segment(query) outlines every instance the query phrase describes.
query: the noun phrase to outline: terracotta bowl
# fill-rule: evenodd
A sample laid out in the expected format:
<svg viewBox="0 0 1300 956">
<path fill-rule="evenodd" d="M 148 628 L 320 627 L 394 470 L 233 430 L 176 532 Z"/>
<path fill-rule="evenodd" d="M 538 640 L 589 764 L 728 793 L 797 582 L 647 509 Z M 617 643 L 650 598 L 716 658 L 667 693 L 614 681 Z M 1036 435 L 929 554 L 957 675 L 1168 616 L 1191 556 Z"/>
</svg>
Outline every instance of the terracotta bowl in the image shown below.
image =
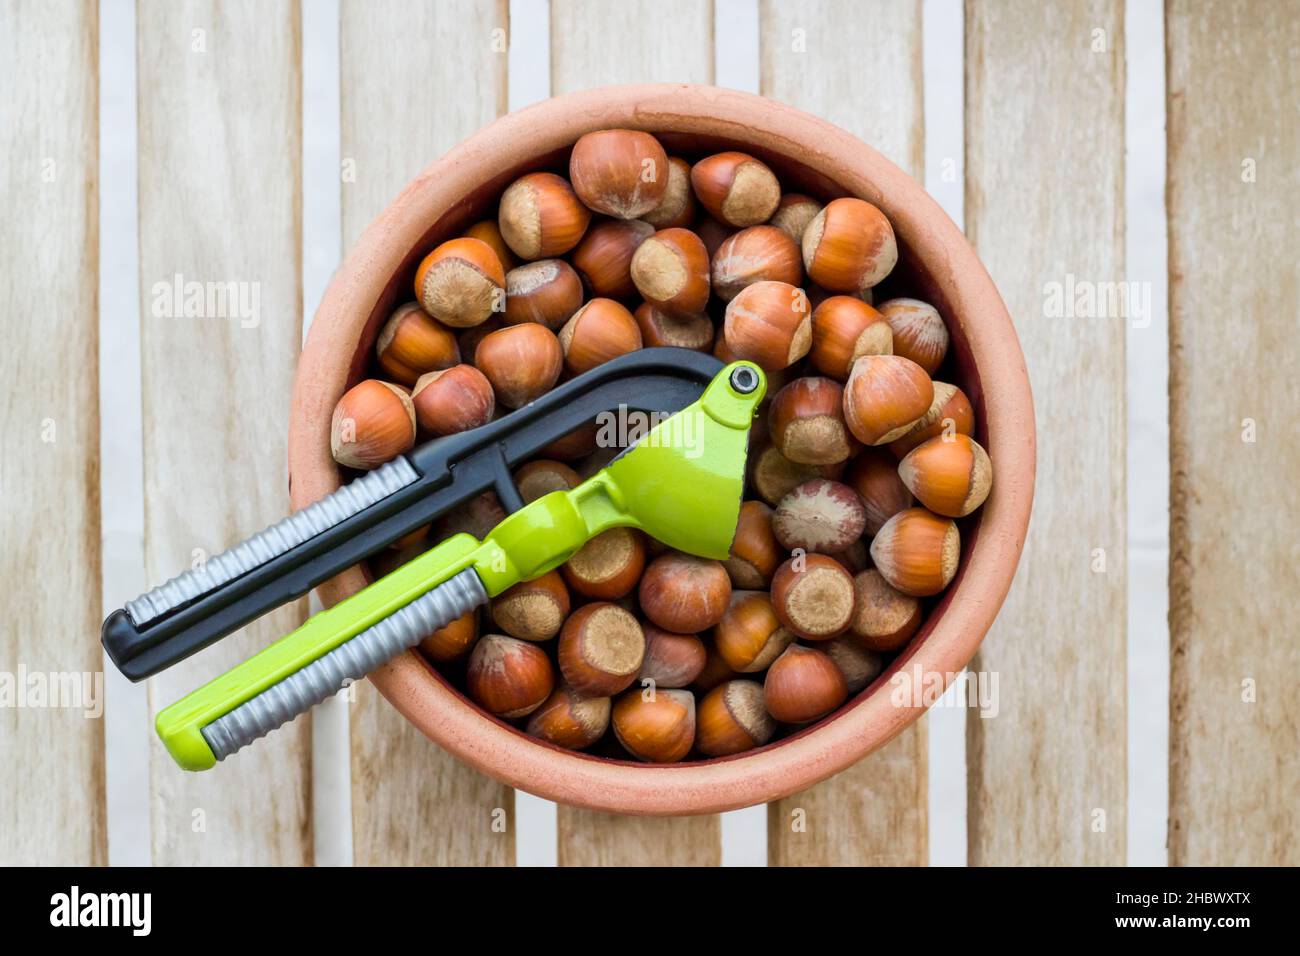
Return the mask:
<svg viewBox="0 0 1300 956">
<path fill-rule="evenodd" d="M 970 396 L 997 475 L 991 497 L 973 519 L 963 522 L 963 557 L 957 578 L 931 611 L 921 631 L 881 677 L 829 719 L 766 747 L 730 758 L 658 767 L 590 756 L 545 745 L 478 709 L 412 651 L 370 676 L 382 695 L 437 745 L 504 783 L 555 801 L 604 811 L 646 814 L 679 814 L 723 811 L 784 797 L 837 773 L 883 745 L 924 713 L 921 701 L 900 707 L 891 702 L 891 676 L 902 669 L 939 674 L 945 687 L 971 659 L 1008 592 L 1029 521 L 1035 466 L 1034 422 L 1027 373 L 1014 328 L 996 289 L 963 235 L 917 182 L 852 135 L 801 111 L 757 96 L 709 87 L 664 84 L 612 87 L 555 98 L 498 120 L 429 165 L 369 226 L 336 273 L 312 325 L 297 373 L 288 446 L 292 504 L 301 508 L 339 487 L 340 477 L 329 451 L 330 416 L 337 400 L 364 372 L 380 324 L 395 305 L 412 297 L 412 275 L 420 255 L 477 220 L 495 216 L 495 198 L 517 175 L 543 168 L 567 169 L 567 150 L 583 133 L 606 127 L 636 128 L 658 134 L 671 152 L 697 156 L 724 149 L 742 149 L 770 163 L 787 187 L 827 198 L 850 194 L 869 200 L 888 214 L 900 243 L 897 289 L 935 303 L 949 323 L 953 344 L 945 370 Z M 318 589 L 328 606 L 366 585 L 363 571 L 353 568 Z"/>
</svg>

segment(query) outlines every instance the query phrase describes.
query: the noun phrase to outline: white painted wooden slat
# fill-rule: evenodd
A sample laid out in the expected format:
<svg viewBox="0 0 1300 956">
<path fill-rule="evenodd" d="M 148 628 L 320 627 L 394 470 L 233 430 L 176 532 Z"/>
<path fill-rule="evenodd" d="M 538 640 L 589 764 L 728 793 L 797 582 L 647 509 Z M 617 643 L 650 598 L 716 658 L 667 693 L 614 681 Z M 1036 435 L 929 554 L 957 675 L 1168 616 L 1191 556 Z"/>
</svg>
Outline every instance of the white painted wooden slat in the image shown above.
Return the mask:
<svg viewBox="0 0 1300 956">
<path fill-rule="evenodd" d="M 98 352 L 98 142 L 97 9 L 92 4 L 63 0 L 50 4 L 0 3 L 0 292 L 0 317 L 6 345 L 0 352 L 0 416 L 6 442 L 0 456 L 0 573 L 10 590 L 0 628 L 0 838 L 0 865 L 96 865 L 106 862 L 103 737 L 103 676 L 98 638 L 101 604 L 100 549 Z"/>
<path fill-rule="evenodd" d="M 285 456 L 290 389 L 301 336 L 301 120 L 299 4 L 290 0 L 271 3 L 143 0 L 138 7 L 139 177 L 146 550 L 147 577 L 156 583 L 282 517 L 289 509 Z M 159 864 L 255 863 L 296 864 L 311 862 L 308 718 L 301 718 L 209 771 L 190 775 L 179 770 L 156 742 L 151 763 L 153 858 Z M 151 679 L 151 706 L 155 711 L 297 626 L 302 619 L 305 602 L 281 609 L 206 652 Z M 203 293 L 187 307 L 186 295 L 196 289 Z M 227 292 L 224 304 L 207 293 Z"/>
<path fill-rule="evenodd" d="M 1300 542 L 1295 534 L 1300 495 L 1295 409 L 1300 402 L 1300 350 L 1295 343 L 1300 301 L 1294 250 L 1300 231 L 1300 126 L 1296 113 L 1296 90 L 1300 88 L 1300 21 L 1294 4 L 1236 0 L 1206 4 L 1176 0 L 1167 5 L 1170 328 L 1171 549 L 1170 584 L 1171 661 L 1169 862 L 1174 865 L 1295 865 L 1300 863 L 1300 714 L 1294 696 L 1300 665 L 1294 609 L 1300 588 Z"/>
<path fill-rule="evenodd" d="M 1087 295 L 1112 288 L 1124 277 L 1124 65 L 1123 4 L 1115 0 L 1032 6 L 1010 0 L 968 2 L 966 14 L 966 229 L 1014 318 L 1029 370 L 1038 426 L 1038 477 L 1028 538 L 1010 594 L 972 667 L 998 676 L 998 715 L 967 720 L 970 865 L 1124 864 L 1126 834 L 1126 723 L 1125 318 L 1107 305 L 1090 305 Z"/>
</svg>

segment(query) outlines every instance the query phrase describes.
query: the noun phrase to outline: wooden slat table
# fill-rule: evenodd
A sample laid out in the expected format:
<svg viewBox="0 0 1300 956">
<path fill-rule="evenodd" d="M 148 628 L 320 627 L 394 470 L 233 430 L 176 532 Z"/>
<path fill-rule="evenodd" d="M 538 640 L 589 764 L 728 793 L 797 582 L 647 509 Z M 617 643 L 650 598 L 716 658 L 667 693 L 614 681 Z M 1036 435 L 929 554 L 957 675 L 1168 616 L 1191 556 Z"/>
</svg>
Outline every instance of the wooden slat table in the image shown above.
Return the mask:
<svg viewBox="0 0 1300 956">
<path fill-rule="evenodd" d="M 1128 645 L 1152 635 L 1127 633 L 1126 318 L 1103 300 L 1125 277 L 1125 174 L 1125 81 L 1125 8 L 1122 0 L 1027 4 L 1013 0 L 968 0 L 964 12 L 965 227 L 1012 311 L 1028 363 L 1040 426 L 1037 501 L 1019 576 L 973 667 L 999 676 L 999 715 L 966 721 L 969 864 L 1116 864 L 1126 860 L 1127 780 L 1128 731 Z M 1168 121 L 1170 574 L 1169 863 L 1300 863 L 1300 715 L 1290 691 L 1300 669 L 1293 610 L 1300 587 L 1294 407 L 1300 403 L 1299 290 L 1294 264 L 1299 204 L 1300 8 L 1271 0 L 1168 0 L 1164 15 Z M 334 10 L 290 1 L 138 0 L 136 18 L 138 202 L 145 576 L 156 583 L 281 516 L 288 504 L 284 463 L 288 400 L 302 330 L 303 23 Z M 106 863 L 110 838 L 102 700 L 100 435 L 99 376 L 99 310 L 100 221 L 99 143 L 123 132 L 100 123 L 99 8 L 95 2 L 0 0 L 0 307 L 9 346 L 0 353 L 6 445 L 0 456 L 0 572 L 21 588 L 0 625 L 0 679 L 23 697 L 0 706 L 0 765 L 21 771 L 0 774 L 0 863 Z M 924 175 L 923 0 L 395 0 L 338 2 L 341 247 L 345 248 L 419 168 L 506 110 L 515 52 L 549 56 L 549 83 L 512 94 L 519 103 L 603 84 L 653 80 L 712 83 L 724 48 L 755 67 L 757 91 L 828 118 L 871 143 L 919 179 Z M 363 684 L 350 705 L 350 822 L 354 863 L 513 865 L 516 861 L 515 793 L 439 752 Z M 300 720 L 208 775 L 179 775 L 148 729 L 151 773 L 133 784 L 150 806 L 154 863 L 312 864 L 316 814 L 310 772 L 311 720 Z M 925 864 L 928 855 L 926 722 L 839 776 L 768 808 L 768 864 Z M 558 807 L 556 858 L 560 864 L 719 864 L 724 856 L 721 818 L 632 819 Z M 150 682 L 152 711 L 300 622 L 305 601 Z M 85 708 L 29 705 L 28 674 L 92 694 Z M 550 29 L 512 30 L 514 12 Z M 197 288 L 204 318 L 185 304 Z"/>
</svg>

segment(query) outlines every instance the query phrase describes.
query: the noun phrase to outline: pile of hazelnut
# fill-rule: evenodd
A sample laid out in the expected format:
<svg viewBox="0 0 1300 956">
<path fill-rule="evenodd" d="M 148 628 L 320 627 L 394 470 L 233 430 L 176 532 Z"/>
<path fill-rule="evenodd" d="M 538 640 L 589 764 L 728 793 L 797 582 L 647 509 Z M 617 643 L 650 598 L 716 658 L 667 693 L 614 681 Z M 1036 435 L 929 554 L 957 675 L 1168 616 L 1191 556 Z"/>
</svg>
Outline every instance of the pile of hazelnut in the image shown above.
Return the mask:
<svg viewBox="0 0 1300 956">
<path fill-rule="evenodd" d="M 952 582 L 960 558 L 959 520 L 981 506 L 992 485 L 990 458 L 975 440 L 973 406 L 958 386 L 931 379 L 944 363 L 950 336 L 937 309 L 914 298 L 872 299 L 898 260 L 894 229 L 879 208 L 858 198 L 818 199 L 786 192 L 765 162 L 735 150 L 696 159 L 669 156 L 654 135 L 627 129 L 586 134 L 572 148 L 567 178 L 547 170 L 518 177 L 501 195 L 497 215 L 438 245 L 419 264 L 414 281 L 416 300 L 396 309 L 377 337 L 374 375 L 346 392 L 334 412 L 333 455 L 343 467 L 372 469 L 423 440 L 474 428 L 540 397 L 562 380 L 643 346 L 677 346 L 757 362 L 769 376 L 768 397 L 752 429 L 745 498 L 729 560 L 707 560 L 668 550 L 635 529 L 613 529 L 592 540 L 558 570 L 497 595 L 485 613 L 468 615 L 424 639 L 421 652 L 480 707 L 555 746 L 657 762 L 743 753 L 828 715 L 873 681 L 922 625 L 924 604 Z M 575 485 L 609 461 L 593 423 L 556 442 L 514 476 L 525 501 Z M 483 536 L 506 515 L 489 492 L 397 544 L 371 563 L 380 575 L 458 531 Z"/>
</svg>

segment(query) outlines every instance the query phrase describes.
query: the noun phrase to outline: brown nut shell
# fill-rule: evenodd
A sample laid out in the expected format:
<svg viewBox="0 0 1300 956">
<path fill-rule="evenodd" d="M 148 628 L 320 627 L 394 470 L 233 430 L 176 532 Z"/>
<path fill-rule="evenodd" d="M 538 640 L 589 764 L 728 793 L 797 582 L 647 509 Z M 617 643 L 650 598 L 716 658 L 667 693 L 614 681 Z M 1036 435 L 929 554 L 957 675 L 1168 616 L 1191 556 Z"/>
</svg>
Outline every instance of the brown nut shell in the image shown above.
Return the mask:
<svg viewBox="0 0 1300 956">
<path fill-rule="evenodd" d="M 479 343 L 474 355 L 475 363 L 488 379 L 499 402 L 510 409 L 518 408 L 538 398 L 554 387 L 563 369 L 563 354 L 558 337 L 548 329 L 533 322 L 519 325 L 508 326 L 488 335 Z"/>
<path fill-rule="evenodd" d="M 802 289 L 784 282 L 760 281 L 746 287 L 733 298 L 725 310 L 724 331 L 727 345 L 736 357 L 753 361 L 767 372 L 773 372 L 786 368 L 807 354 L 811 345 L 811 323 L 807 298 Z"/>
<path fill-rule="evenodd" d="M 843 396 L 845 421 L 855 437 L 868 446 L 887 444 L 907 433 L 928 411 L 933 401 L 933 384 L 923 369 L 908 359 L 894 355 L 867 355 L 855 360 Z"/>
<path fill-rule="evenodd" d="M 525 716 L 541 706 L 550 695 L 554 686 L 554 669 L 545 652 L 538 645 L 497 634 L 487 634 L 480 639 L 471 653 L 467 669 L 466 686 L 469 697 L 490 713 L 508 719 Z"/>
<path fill-rule="evenodd" d="M 794 634 L 783 626 L 767 593 L 759 591 L 738 591 L 733 593 L 729 606 L 715 629 L 714 645 L 718 655 L 728 668 L 737 673 L 756 673 L 766 669 L 795 638 Z"/>
<path fill-rule="evenodd" d="M 330 439 L 332 456 L 340 465 L 359 469 L 373 469 L 414 446 L 416 420 L 413 404 L 404 388 L 371 378 L 358 383 L 346 392 L 338 402 L 332 415 Z"/>
<path fill-rule="evenodd" d="M 764 682 L 764 696 L 766 709 L 773 718 L 781 723 L 798 724 L 811 722 L 833 711 L 847 699 L 848 689 L 844 676 L 829 656 L 818 650 L 795 644 L 787 648 L 769 669 Z"/>
<path fill-rule="evenodd" d="M 668 156 L 654 135 L 641 131 L 621 129 L 592 131 L 579 138 L 571 153 L 569 168 L 573 189 L 585 205 L 595 211 L 621 219 L 636 219 L 656 209 L 663 200 L 668 186 L 670 174 Z"/>
<path fill-rule="evenodd" d="M 960 558 L 960 535 L 956 524 L 950 519 L 937 516 L 923 508 L 910 508 L 890 518 L 873 539 L 870 551 L 875 566 L 890 585 L 906 594 L 917 596 L 928 596 L 940 593 L 955 576 Z"/>
<path fill-rule="evenodd" d="M 802 237 L 802 252 L 805 268 L 811 281 L 832 292 L 861 294 L 877 284 L 891 272 L 899 257 L 892 225 L 877 207 L 861 199 L 848 197 L 833 200 L 808 224 Z"/>
<path fill-rule="evenodd" d="M 775 731 L 775 724 L 766 709 L 762 684 L 751 680 L 731 680 L 714 688 L 697 705 L 697 731 L 696 746 L 705 756 L 718 757 L 744 752 L 767 743 Z"/>
<path fill-rule="evenodd" d="M 421 305 L 434 318 L 451 328 L 466 328 L 478 325 L 505 308 L 505 272 L 495 253 L 488 244 L 474 238 L 457 238 L 442 243 L 422 260 L 416 271 L 415 290 Z"/>
<path fill-rule="evenodd" d="M 513 585 L 490 601 L 490 614 L 496 626 L 510 636 L 523 640 L 538 642 L 550 640 L 558 634 L 570 612 L 570 600 L 568 589 L 559 573 L 552 571 L 532 580 Z"/>
<path fill-rule="evenodd" d="M 798 286 L 803 282 L 803 271 L 799 248 L 786 232 L 771 225 L 758 225 L 741 230 L 726 238 L 711 257 L 710 274 L 712 291 L 725 301 L 730 301 L 746 287 L 760 281 L 779 281 Z"/>
<path fill-rule="evenodd" d="M 513 253 L 523 260 L 551 258 L 565 254 L 575 247 L 581 239 L 591 219 L 591 212 L 578 198 L 568 181 L 554 173 L 536 172 L 521 177 L 505 189 L 500 201 L 498 219 L 501 234 Z"/>
<path fill-rule="evenodd" d="M 631 613 L 616 604 L 596 602 L 583 606 L 571 614 L 561 630 L 557 651 L 558 662 L 565 681 L 580 693 L 590 696 L 611 696 L 630 686 L 639 675 L 645 652 L 645 639 L 641 625 Z"/>
<path fill-rule="evenodd" d="M 919 629 L 922 619 L 921 601 L 894 589 L 877 569 L 870 569 L 857 574 L 854 579 L 855 600 L 853 617 L 850 626 L 850 633 L 862 646 L 876 652 L 892 653 L 902 648 Z"/>
<path fill-rule="evenodd" d="M 523 264 L 506 273 L 506 298 L 504 320 L 507 324 L 538 323 L 554 331 L 560 328 L 582 304 L 584 294 L 581 280 L 571 265 L 561 259 L 545 259 Z"/>
<path fill-rule="evenodd" d="M 697 162 L 691 169 L 692 186 L 698 199 L 713 217 L 736 228 L 745 228 L 766 222 L 777 209 L 781 196 L 780 184 L 770 168 L 754 157 L 738 151 L 729 151 L 710 156 Z"/>
<path fill-rule="evenodd" d="M 945 323 L 935 307 L 918 299 L 904 298 L 894 298 L 880 304 L 878 309 L 890 326 L 893 334 L 894 353 L 911 359 L 932 375 L 938 370 L 947 352 L 950 337 Z"/>
<path fill-rule="evenodd" d="M 528 734 L 546 742 L 572 750 L 582 750 L 592 745 L 604 735 L 609 725 L 612 703 L 610 697 L 593 697 L 582 695 L 562 682 L 541 707 L 531 714 L 526 728 Z"/>
<path fill-rule="evenodd" d="M 716 625 L 726 611 L 731 594 L 731 583 L 722 562 L 671 551 L 655 559 L 646 569 L 639 586 L 639 600 L 642 611 L 652 623 L 671 632 L 681 634 L 696 634 Z"/>
<path fill-rule="evenodd" d="M 854 611 L 854 584 L 851 574 L 835 559 L 821 554 L 805 554 L 790 558 L 779 567 L 773 577 L 771 595 L 773 608 L 782 625 L 796 635 L 811 640 L 827 640 L 844 632 L 849 626 Z"/>
</svg>

